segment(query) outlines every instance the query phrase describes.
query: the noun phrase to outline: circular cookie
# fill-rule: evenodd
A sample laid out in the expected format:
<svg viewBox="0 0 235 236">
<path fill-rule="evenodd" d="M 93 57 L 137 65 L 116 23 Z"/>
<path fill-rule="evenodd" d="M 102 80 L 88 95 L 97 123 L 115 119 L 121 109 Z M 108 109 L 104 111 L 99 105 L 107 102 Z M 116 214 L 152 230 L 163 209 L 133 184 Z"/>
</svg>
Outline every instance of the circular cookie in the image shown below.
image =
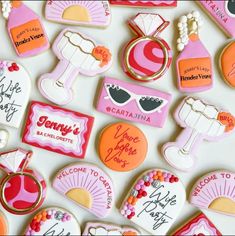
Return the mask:
<svg viewBox="0 0 235 236">
<path fill-rule="evenodd" d="M 25 231 L 24 235 L 28 236 L 35 235 L 79 235 L 81 234 L 80 227 L 74 215 L 69 212 L 66 210 L 56 207 L 49 207 L 51 208 L 46 208 L 37 213 L 30 222 Z"/>
<path fill-rule="evenodd" d="M 100 158 L 104 164 L 112 170 L 121 171 L 123 172 L 132 170 L 139 166 L 145 159 L 147 151 L 148 145 L 147 140 L 144 134 L 140 129 L 135 126 L 126 123 L 120 122 L 122 123 L 117 123 L 107 126 L 102 132 L 100 136 L 99 144 L 98 149 Z"/>
<path fill-rule="evenodd" d="M 4 215 L 0 212 L 0 235 L 4 235 L 3 236 L 8 234 L 8 226 L 7 221 Z"/>
</svg>

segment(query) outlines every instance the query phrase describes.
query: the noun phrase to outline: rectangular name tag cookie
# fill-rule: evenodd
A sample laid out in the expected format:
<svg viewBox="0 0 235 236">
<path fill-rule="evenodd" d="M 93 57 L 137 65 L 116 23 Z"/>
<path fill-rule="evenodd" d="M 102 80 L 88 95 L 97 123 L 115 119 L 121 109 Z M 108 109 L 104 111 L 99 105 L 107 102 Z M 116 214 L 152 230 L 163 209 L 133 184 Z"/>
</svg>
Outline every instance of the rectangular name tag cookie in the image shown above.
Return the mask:
<svg viewBox="0 0 235 236">
<path fill-rule="evenodd" d="M 58 107 L 35 101 L 33 101 L 30 107 L 26 123 L 22 141 L 33 146 L 37 147 L 76 158 L 84 158 L 94 120 L 93 117 L 69 110 Z"/>
<path fill-rule="evenodd" d="M 171 96 L 170 94 L 146 87 L 137 85 L 119 80 L 111 78 L 106 77 L 103 81 L 102 86 L 97 105 L 97 110 L 115 117 L 127 120 L 141 123 L 156 127 L 163 127 L 165 121 L 168 114 L 169 107 L 171 100 Z"/>
<path fill-rule="evenodd" d="M 137 7 L 143 6 L 146 7 L 176 7 L 177 5 L 177 0 L 110 0 L 110 3 L 114 5 L 121 5 Z"/>
</svg>

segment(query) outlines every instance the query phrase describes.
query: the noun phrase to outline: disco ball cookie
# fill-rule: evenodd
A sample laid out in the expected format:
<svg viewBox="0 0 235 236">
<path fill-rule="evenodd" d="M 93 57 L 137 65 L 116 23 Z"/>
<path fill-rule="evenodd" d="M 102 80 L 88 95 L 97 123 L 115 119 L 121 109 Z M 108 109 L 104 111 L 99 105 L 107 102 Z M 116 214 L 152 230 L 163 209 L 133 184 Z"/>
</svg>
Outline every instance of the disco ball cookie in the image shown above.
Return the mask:
<svg viewBox="0 0 235 236">
<path fill-rule="evenodd" d="M 177 218 L 181 211 L 184 205 L 186 197 L 185 189 L 183 185 L 180 181 L 178 177 L 168 171 L 160 169 L 153 169 L 143 173 L 140 177 L 136 179 L 133 187 L 131 188 L 120 209 L 121 214 L 126 218 L 141 227 L 146 231 L 154 235 L 166 235 L 170 228 Z"/>
<path fill-rule="evenodd" d="M 7 235 L 8 235 L 8 224 L 6 218 L 3 214 L 3 212 L 2 214 L 0 210 L 0 235 L 4 236 Z"/>
<path fill-rule="evenodd" d="M 163 76 L 170 66 L 172 61 L 172 53 L 170 48 L 166 41 L 159 37 L 160 33 L 169 25 L 169 22 L 164 20 L 161 16 L 157 14 L 139 13 L 133 18 L 129 21 L 129 25 L 132 30 L 137 34 L 137 37 L 133 39 L 128 43 L 124 49 L 123 54 L 122 63 L 124 72 L 131 78 L 143 82 L 147 82 L 158 79 Z"/>
<path fill-rule="evenodd" d="M 30 222 L 26 229 L 24 234 L 25 236 L 42 235 L 79 235 L 81 234 L 80 227 L 74 215 L 73 215 L 69 212 L 66 210 L 56 207 L 49 207 L 51 208 L 46 208 L 37 213 Z"/>
</svg>

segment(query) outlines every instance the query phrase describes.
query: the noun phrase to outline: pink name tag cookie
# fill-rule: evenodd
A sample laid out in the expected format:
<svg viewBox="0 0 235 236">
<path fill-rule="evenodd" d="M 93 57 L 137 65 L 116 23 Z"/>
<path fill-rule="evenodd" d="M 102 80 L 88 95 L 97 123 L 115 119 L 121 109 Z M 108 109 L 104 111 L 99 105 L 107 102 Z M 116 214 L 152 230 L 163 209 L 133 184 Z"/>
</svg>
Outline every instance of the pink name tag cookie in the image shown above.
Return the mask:
<svg viewBox="0 0 235 236">
<path fill-rule="evenodd" d="M 177 5 L 177 0 L 110 0 L 110 3 L 114 5 L 120 5 L 136 7 L 141 7 L 139 6 L 146 7 L 176 7 Z"/>
<path fill-rule="evenodd" d="M 90 116 L 73 111 L 49 105 L 44 103 L 33 101 L 30 107 L 24 132 L 22 142 L 41 148 L 76 158 L 84 158 L 90 135 L 93 124 L 94 118 Z"/>
<path fill-rule="evenodd" d="M 72 87 L 73 82 L 79 74 L 87 76 L 94 76 L 104 72 L 110 68 L 112 63 L 112 56 L 108 48 L 107 48 L 101 44 L 97 44 L 94 40 L 78 32 L 78 30 L 67 28 L 61 32 L 55 41 L 53 45 L 53 51 L 60 61 L 59 62 L 53 72 L 46 74 L 41 76 L 38 82 L 38 86 L 41 93 L 45 98 L 54 103 L 60 105 L 65 105 L 69 103 L 73 98 L 73 94 Z"/>
<path fill-rule="evenodd" d="M 235 217 L 235 173 L 230 172 L 220 170 L 222 171 L 217 171 L 209 173 L 199 179 L 194 185 L 190 193 L 189 202 L 194 205 L 200 208 L 207 209 L 219 213 L 229 215 Z"/>
<path fill-rule="evenodd" d="M 176 121 L 183 129 L 181 133 L 175 142 L 170 142 L 163 146 L 162 152 L 164 157 L 169 164 L 175 168 L 182 171 L 190 171 L 193 167 L 195 163 L 195 154 L 197 149 L 200 145 L 203 140 L 212 141 L 217 141 L 222 139 L 226 136 L 230 134 L 234 131 L 235 123 L 235 119 L 233 115 L 223 109 L 202 100 L 202 99 L 194 97 L 186 97 L 183 101 L 179 106 L 176 111 L 174 115 Z"/>
<path fill-rule="evenodd" d="M 57 173 L 53 181 L 52 185 L 55 190 L 70 200 L 77 204 L 81 207 L 85 209 L 99 218 L 103 218 L 107 216 L 110 212 L 112 208 L 114 200 L 114 193 L 113 184 L 109 176 L 102 170 L 98 167 L 92 164 L 84 163 L 78 163 L 66 167 Z"/>
<path fill-rule="evenodd" d="M 235 22 L 235 2 L 232 0 L 226 0 L 221 1 L 213 0 L 199 0 L 198 2 L 203 8 L 219 25 L 224 31 L 227 35 L 234 38 L 235 36 L 235 26 L 234 28 Z"/>
<path fill-rule="evenodd" d="M 97 110 L 104 113 L 123 119 L 137 122 L 157 127 L 163 127 L 167 116 L 171 100 L 171 95 L 154 89 L 129 83 L 119 80 L 107 77 L 105 77 L 103 81 L 102 86 L 97 105 Z"/>
<path fill-rule="evenodd" d="M 86 26 L 106 27 L 110 24 L 111 18 L 110 6 L 108 1 L 62 1 L 64 2 L 53 0 L 49 0 L 46 2 L 45 15 L 46 19 L 56 22 L 67 24 Z"/>
</svg>

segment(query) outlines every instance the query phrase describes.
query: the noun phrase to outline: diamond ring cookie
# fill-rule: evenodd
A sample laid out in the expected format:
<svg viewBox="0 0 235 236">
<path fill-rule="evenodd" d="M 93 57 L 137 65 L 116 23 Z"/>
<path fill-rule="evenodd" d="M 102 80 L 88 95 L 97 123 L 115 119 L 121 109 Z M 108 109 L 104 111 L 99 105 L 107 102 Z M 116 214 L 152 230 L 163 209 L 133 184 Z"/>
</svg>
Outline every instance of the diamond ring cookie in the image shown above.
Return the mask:
<svg viewBox="0 0 235 236">
<path fill-rule="evenodd" d="M 57 207 L 50 207 L 41 210 L 36 214 L 30 222 L 26 229 L 24 233 L 25 236 L 42 235 L 79 235 L 81 234 L 80 227 L 74 215 L 72 214 L 68 211 L 64 209 Z"/>
</svg>

